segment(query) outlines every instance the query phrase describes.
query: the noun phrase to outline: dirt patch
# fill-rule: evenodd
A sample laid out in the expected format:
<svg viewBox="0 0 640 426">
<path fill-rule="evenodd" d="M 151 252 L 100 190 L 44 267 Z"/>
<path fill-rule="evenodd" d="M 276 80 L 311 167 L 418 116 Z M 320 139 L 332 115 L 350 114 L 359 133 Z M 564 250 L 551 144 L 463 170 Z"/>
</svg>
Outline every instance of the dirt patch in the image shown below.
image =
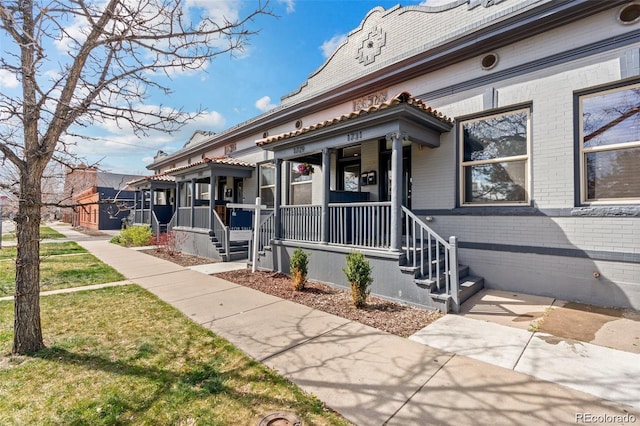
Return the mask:
<svg viewBox="0 0 640 426">
<path fill-rule="evenodd" d="M 408 337 L 441 317 L 441 313 L 413 307 L 375 297 L 369 296 L 365 307 L 358 309 L 354 308 L 349 291 L 316 282 L 308 282 L 302 291 L 292 291 L 290 277 L 284 274 L 260 271 L 253 273 L 247 269 L 214 274 L 215 276 L 291 301 L 354 321 L 403 337 Z"/>
<path fill-rule="evenodd" d="M 620 309 L 607 308 L 578 303 L 568 303 L 563 306 L 551 309 L 540 324 L 539 331 L 561 337 L 588 342 L 592 342 L 596 339 L 596 334 L 605 324 L 623 317 L 624 311 Z"/>
<path fill-rule="evenodd" d="M 154 256 L 177 264 L 181 266 L 186 267 L 207 264 L 216 263 L 216 261 L 212 259 L 203 257 L 185 254 L 178 252 L 170 252 L 166 250 L 152 249 L 146 250 L 140 250 L 140 252 L 146 254 Z"/>
</svg>

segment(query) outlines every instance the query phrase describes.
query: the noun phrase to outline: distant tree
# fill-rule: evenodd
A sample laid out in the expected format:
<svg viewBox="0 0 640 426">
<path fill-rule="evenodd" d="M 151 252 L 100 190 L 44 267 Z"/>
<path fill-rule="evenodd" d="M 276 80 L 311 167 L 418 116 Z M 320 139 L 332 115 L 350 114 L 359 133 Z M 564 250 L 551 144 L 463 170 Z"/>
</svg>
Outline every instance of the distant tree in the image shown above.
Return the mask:
<svg viewBox="0 0 640 426">
<path fill-rule="evenodd" d="M 127 124 L 139 135 L 155 130 L 172 132 L 199 114 L 163 107 L 137 109 L 137 105 L 146 98 L 151 89 L 170 94 L 167 78 L 178 72 L 200 69 L 215 56 L 243 49 L 249 37 L 257 32 L 248 27 L 257 16 L 270 14 L 267 2 L 252 3 L 252 9 L 244 16 L 196 17 L 205 9 L 189 10 L 183 0 L 72 0 L 68 1 L 0 0 L 0 35 L 1 39 L 0 74 L 14 76 L 20 84 L 20 96 L 0 92 L 0 154 L 15 167 L 19 205 L 15 219 L 18 248 L 16 263 L 15 313 L 13 354 L 25 354 L 37 351 L 44 347 L 40 317 L 39 294 L 39 228 L 43 203 L 41 179 L 51 160 L 68 161 L 69 147 L 81 137 L 90 141 L 77 130 L 107 121 L 115 121 L 119 126 Z M 49 56 L 55 44 L 67 45 L 67 54 L 59 57 Z"/>
</svg>

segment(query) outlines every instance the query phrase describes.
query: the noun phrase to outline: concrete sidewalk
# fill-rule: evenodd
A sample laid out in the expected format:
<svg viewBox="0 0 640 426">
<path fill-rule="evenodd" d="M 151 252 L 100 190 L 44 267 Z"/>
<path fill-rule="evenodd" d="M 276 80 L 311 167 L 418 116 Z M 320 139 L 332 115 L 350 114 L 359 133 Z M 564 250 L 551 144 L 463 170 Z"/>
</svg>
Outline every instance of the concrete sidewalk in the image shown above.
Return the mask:
<svg viewBox="0 0 640 426">
<path fill-rule="evenodd" d="M 335 316 L 281 299 L 132 250 L 111 244 L 104 240 L 83 239 L 80 243 L 97 257 L 121 272 L 128 279 L 138 284 L 177 308 L 194 321 L 224 337 L 247 354 L 273 368 L 308 392 L 314 394 L 353 423 L 360 425 L 487 424 L 574 424 L 581 413 L 612 416 L 630 415 L 640 420 L 640 410 L 516 371 L 457 354 L 447 348 L 437 348 L 399 337 Z M 547 354 L 533 351 L 530 356 L 535 365 L 548 363 Z M 465 337 L 455 335 L 451 330 L 444 330 L 452 343 Z M 610 364 L 599 366 L 600 370 L 611 369 Z M 631 401 L 638 395 L 624 399 Z"/>
</svg>

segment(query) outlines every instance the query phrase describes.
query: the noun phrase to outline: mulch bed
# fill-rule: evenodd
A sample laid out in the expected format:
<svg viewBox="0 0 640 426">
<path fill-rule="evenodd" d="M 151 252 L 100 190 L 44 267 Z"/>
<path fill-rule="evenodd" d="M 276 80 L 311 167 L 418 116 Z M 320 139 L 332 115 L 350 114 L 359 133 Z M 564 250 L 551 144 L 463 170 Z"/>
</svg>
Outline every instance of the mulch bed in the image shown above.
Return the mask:
<svg viewBox="0 0 640 426">
<path fill-rule="evenodd" d="M 248 269 L 244 269 L 215 274 L 217 277 L 287 300 L 354 321 L 403 337 L 408 337 L 441 317 L 441 313 L 413 307 L 373 296 L 369 296 L 365 307 L 358 309 L 352 303 L 350 292 L 347 290 L 312 281 L 308 281 L 302 291 L 296 291 L 292 289 L 290 276 L 279 273 L 259 271 L 253 273 Z M 215 262 L 211 259 L 179 253 L 171 254 L 162 250 L 151 249 L 140 252 L 168 260 L 186 267 Z"/>
</svg>

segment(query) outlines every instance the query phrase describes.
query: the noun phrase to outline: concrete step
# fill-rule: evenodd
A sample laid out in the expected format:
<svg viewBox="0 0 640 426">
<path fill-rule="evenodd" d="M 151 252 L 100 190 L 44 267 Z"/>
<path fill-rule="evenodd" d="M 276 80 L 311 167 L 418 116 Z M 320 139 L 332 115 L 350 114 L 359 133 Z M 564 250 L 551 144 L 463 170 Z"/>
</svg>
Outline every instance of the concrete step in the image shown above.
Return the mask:
<svg viewBox="0 0 640 426">
<path fill-rule="evenodd" d="M 480 277 L 470 276 L 466 276 L 465 278 L 460 280 L 460 287 L 459 296 L 460 304 L 464 303 L 467 300 L 472 296 L 484 288 L 484 278 Z"/>
<path fill-rule="evenodd" d="M 433 292 L 438 292 L 437 285 L 437 281 L 434 274 L 430 280 L 428 277 L 422 277 L 418 276 L 413 280 L 418 286 L 427 288 Z M 469 267 L 465 265 L 458 265 L 458 276 L 460 283 L 468 276 L 469 272 Z M 441 272 L 440 279 L 440 287 L 444 289 L 446 282 L 446 277 L 443 272 Z"/>
</svg>

